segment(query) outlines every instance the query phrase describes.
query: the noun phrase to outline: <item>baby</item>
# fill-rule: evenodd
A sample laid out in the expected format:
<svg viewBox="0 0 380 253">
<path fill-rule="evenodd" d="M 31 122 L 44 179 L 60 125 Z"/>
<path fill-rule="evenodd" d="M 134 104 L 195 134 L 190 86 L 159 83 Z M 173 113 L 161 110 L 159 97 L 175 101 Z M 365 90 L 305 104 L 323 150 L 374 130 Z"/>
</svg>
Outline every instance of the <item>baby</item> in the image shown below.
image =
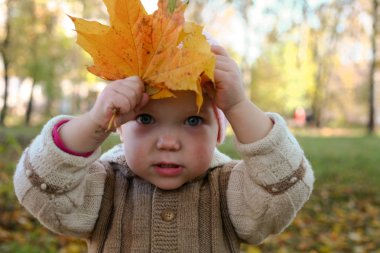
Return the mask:
<svg viewBox="0 0 380 253">
<path fill-rule="evenodd" d="M 89 252 L 239 252 L 239 243 L 260 244 L 268 235 L 280 233 L 289 225 L 311 194 L 314 179 L 311 167 L 298 143 L 288 130 L 285 121 L 277 114 L 263 112 L 246 97 L 238 66 L 221 46 L 212 46 L 212 51 L 216 55 L 215 88 L 204 83 L 205 92 L 204 101 L 199 111 L 195 102 L 195 93 L 190 91 L 175 91 L 175 97 L 156 100 L 150 99 L 144 91 L 144 84 L 140 78 L 132 77 L 112 82 L 101 93 L 91 111 L 77 117 L 59 116 L 52 119 L 46 124 L 41 133 L 24 152 L 17 167 L 14 180 L 16 194 L 21 203 L 44 225 L 55 232 L 82 238 L 87 241 Z M 226 118 L 230 124 L 235 135 L 235 145 L 241 156 L 242 161 L 236 161 L 217 151 L 216 146 L 224 140 Z M 122 143 L 100 156 L 100 146 L 108 136 L 107 127 L 116 109 L 117 113 L 115 120 Z"/>
</svg>

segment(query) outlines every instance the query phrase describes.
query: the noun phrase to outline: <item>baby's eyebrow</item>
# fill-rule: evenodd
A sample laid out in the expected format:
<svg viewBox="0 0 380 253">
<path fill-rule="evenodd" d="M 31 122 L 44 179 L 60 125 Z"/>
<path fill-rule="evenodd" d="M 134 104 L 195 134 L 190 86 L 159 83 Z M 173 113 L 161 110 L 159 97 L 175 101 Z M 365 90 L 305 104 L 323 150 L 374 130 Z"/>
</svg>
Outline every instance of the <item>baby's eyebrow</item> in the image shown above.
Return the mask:
<svg viewBox="0 0 380 253">
<path fill-rule="evenodd" d="M 139 114 L 153 114 L 154 112 L 154 110 L 150 108 L 142 108 L 138 110 L 134 113 Z"/>
<path fill-rule="evenodd" d="M 189 109 L 185 111 L 184 110 L 184 114 L 189 115 L 196 115 L 205 114 L 208 112 L 203 109 L 199 110 L 199 112 L 196 108 L 195 110 L 193 109 Z"/>
<path fill-rule="evenodd" d="M 197 110 L 192 112 L 193 113 L 189 113 L 189 115 L 200 116 L 206 117 L 210 115 L 211 113 L 211 112 L 207 110 L 202 109 L 198 112 Z"/>
<path fill-rule="evenodd" d="M 205 113 L 209 114 L 207 113 L 213 112 L 213 109 L 211 108 L 205 107 L 207 106 L 202 106 L 199 112 Z"/>
</svg>

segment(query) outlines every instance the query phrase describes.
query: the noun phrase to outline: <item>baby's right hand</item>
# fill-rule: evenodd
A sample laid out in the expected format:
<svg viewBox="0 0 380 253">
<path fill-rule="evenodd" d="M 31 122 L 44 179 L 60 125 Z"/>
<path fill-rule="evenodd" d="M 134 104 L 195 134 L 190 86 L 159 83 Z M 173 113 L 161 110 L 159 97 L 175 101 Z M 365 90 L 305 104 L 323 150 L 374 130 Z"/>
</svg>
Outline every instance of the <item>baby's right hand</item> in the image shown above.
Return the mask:
<svg viewBox="0 0 380 253">
<path fill-rule="evenodd" d="M 135 109 L 142 108 L 147 103 L 149 99 L 148 95 L 144 91 L 144 83 L 139 77 L 135 76 L 124 79 L 115 81 L 108 84 L 98 97 L 93 107 L 89 113 L 91 119 L 102 129 L 107 129 L 115 108 L 117 111 L 117 115 L 115 119 L 115 125 L 120 126 L 133 118 Z"/>
</svg>

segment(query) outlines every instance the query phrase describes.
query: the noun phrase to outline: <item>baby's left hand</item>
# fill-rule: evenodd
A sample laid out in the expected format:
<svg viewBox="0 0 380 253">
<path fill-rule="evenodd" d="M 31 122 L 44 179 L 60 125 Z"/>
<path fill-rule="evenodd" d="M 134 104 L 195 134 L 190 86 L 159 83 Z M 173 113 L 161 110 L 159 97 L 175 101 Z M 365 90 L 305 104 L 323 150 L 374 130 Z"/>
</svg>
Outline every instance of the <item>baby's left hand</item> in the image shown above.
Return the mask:
<svg viewBox="0 0 380 253">
<path fill-rule="evenodd" d="M 212 52 L 216 55 L 216 64 L 214 73 L 215 83 L 215 88 L 217 89 L 212 92 L 208 86 L 207 89 L 207 93 L 211 96 L 213 100 L 216 104 L 221 110 L 226 111 L 230 110 L 233 106 L 247 99 L 245 93 L 242 79 L 240 71 L 238 66 L 236 62 L 229 56 L 227 52 L 223 47 L 214 45 L 211 48 Z"/>
<path fill-rule="evenodd" d="M 238 65 L 228 54 L 224 48 L 219 46 L 212 46 L 211 49 L 216 56 L 216 62 L 214 78 L 216 89 L 210 89 L 210 85 L 205 85 L 206 91 L 216 105 L 218 107 L 223 111 L 234 132 L 237 139 L 240 143 L 252 143 L 265 137 L 273 127 L 271 119 L 246 96 L 242 79 Z"/>
</svg>

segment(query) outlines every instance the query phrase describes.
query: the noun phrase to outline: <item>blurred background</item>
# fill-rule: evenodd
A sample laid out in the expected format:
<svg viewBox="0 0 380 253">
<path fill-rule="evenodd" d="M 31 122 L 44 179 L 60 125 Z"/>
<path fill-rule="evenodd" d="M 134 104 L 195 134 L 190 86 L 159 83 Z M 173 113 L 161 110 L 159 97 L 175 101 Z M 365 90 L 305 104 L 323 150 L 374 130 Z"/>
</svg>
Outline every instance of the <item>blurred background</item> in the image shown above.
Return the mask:
<svg viewBox="0 0 380 253">
<path fill-rule="evenodd" d="M 267 239 L 261 246 L 242 245 L 242 252 L 252 253 L 269 252 L 323 252 L 380 253 L 380 140 L 378 127 L 380 123 L 380 52 L 380 12 L 378 0 L 271 0 L 263 1 L 191 0 L 186 13 L 187 19 L 203 24 L 205 28 L 220 44 L 224 46 L 240 65 L 248 96 L 265 111 L 277 111 L 287 119 L 289 126 L 303 147 L 314 168 L 316 177 L 315 191 L 292 225 L 280 235 Z M 89 109 L 106 82 L 87 72 L 86 67 L 92 64 L 91 59 L 75 42 L 76 36 L 71 21 L 67 15 L 95 20 L 108 25 L 108 15 L 102 0 L 0 0 L 0 252 L 52 252 L 67 253 L 86 252 L 86 245 L 79 240 L 55 235 L 46 230 L 19 205 L 14 195 L 12 180 L 15 167 L 22 151 L 38 133 L 45 122 L 55 114 L 78 114 Z M 233 157 L 239 158 L 233 150 L 232 136 L 219 148 Z M 156 8 L 157 0 L 146 0 L 142 3 L 151 14 Z M 103 146 L 104 151 L 119 141 L 118 137 L 112 135 Z"/>
</svg>

